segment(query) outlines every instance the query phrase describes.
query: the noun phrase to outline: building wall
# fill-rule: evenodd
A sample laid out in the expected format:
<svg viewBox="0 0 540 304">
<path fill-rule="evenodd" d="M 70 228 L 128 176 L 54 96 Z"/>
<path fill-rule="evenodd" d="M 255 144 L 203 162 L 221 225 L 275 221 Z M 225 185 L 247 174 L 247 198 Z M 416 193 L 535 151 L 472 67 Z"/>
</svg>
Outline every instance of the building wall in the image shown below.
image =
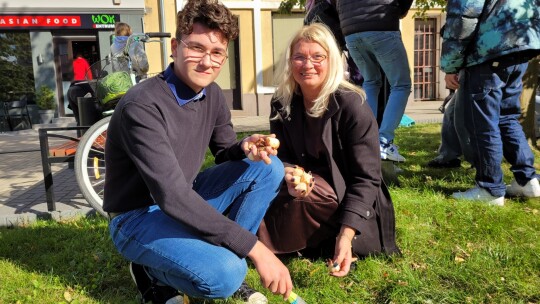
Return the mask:
<svg viewBox="0 0 540 304">
<path fill-rule="evenodd" d="M 56 74 L 54 57 L 52 45 L 52 36 L 51 32 L 38 32 L 32 31 L 30 33 L 31 39 L 32 55 L 35 83 L 35 87 L 38 88 L 43 85 L 50 87 L 56 87 Z M 38 62 L 38 58 L 42 59 L 42 63 Z"/>
<path fill-rule="evenodd" d="M 269 112 L 269 101 L 274 91 L 275 73 L 280 57 L 290 38 L 298 28 L 302 25 L 303 11 L 298 9 L 294 10 L 292 15 L 276 15 L 281 0 L 243 0 L 241 1 L 222 1 L 239 17 L 240 31 L 240 54 L 239 71 L 233 71 L 241 73 L 241 82 L 242 110 L 232 110 L 233 115 L 261 115 L 266 116 Z M 402 37 L 408 56 L 409 65 L 411 69 L 411 77 L 413 81 L 415 25 L 415 9 L 411 9 L 409 13 L 401 22 Z M 179 0 L 164 0 L 165 22 L 168 30 L 174 33 L 176 12 L 182 8 L 185 1 Z M 158 28 L 160 23 L 158 16 L 160 0 L 145 0 L 146 12 L 145 19 L 145 28 Z M 437 77 L 438 85 L 437 96 L 442 99 L 448 93 L 444 86 L 444 74 L 439 72 Z M 427 11 L 426 17 L 437 18 L 439 28 L 444 20 L 440 9 Z M 149 57 L 151 61 L 151 70 L 157 66 L 159 50 L 152 48 Z M 217 80 L 218 84 L 226 88 L 230 86 L 231 75 L 221 75 Z M 408 101 L 414 101 L 414 96 L 412 92 Z M 229 73 L 228 70 L 222 70 L 224 74 Z M 440 52 L 440 38 L 438 43 Z M 435 58 L 439 59 L 439 53 Z"/>
<path fill-rule="evenodd" d="M 225 89 L 232 89 L 239 86 L 241 99 L 241 109 L 232 111 L 234 115 L 267 115 L 269 111 L 269 101 L 274 91 L 276 68 L 290 38 L 302 25 L 303 11 L 296 8 L 292 15 L 280 15 L 276 13 L 281 0 L 243 0 L 241 1 L 222 1 L 239 18 L 240 32 L 238 43 L 240 57 L 237 63 L 232 57 L 216 81 Z M 130 24 L 136 32 L 168 32 L 175 36 L 177 10 L 182 8 L 184 0 L 97 0 L 93 1 L 69 0 L 44 1 L 40 0 L 0 0 L 0 14 L 89 13 L 119 13 L 121 20 Z M 52 36 L 50 31 L 32 31 L 32 53 L 36 78 L 36 87 L 45 84 L 49 85 L 55 75 L 52 45 Z M 159 73 L 170 63 L 170 39 L 166 38 L 160 43 L 150 43 L 146 45 L 150 66 L 150 73 Z M 407 53 L 413 80 L 414 54 L 415 11 L 413 8 L 401 23 L 402 36 Z M 98 31 L 97 37 L 101 56 L 108 53 L 112 31 Z M 438 96 L 442 98 L 447 95 L 444 86 L 444 74 L 438 73 Z M 441 10 L 429 10 L 426 16 L 437 18 L 439 28 L 444 20 Z M 240 72 L 240 83 L 235 83 L 234 77 Z M 42 64 L 36 63 L 39 55 L 44 59 Z M 415 95 L 411 94 L 410 101 L 414 100 Z M 114 2 L 121 3 L 116 6 Z M 440 50 L 440 38 L 438 44 Z"/>
<path fill-rule="evenodd" d="M 57 103 L 64 99 L 64 107 L 57 107 L 59 115 L 63 115 L 67 102 L 65 95 L 70 81 L 62 78 L 56 65 L 58 61 L 54 54 L 55 45 L 52 40 L 56 37 L 70 37 L 77 36 L 94 37 L 101 57 L 104 58 L 110 51 L 111 35 L 114 29 L 105 27 L 88 27 L 88 23 L 84 23 L 80 26 L 60 26 L 54 27 L 45 23 L 41 25 L 9 24 L 9 22 L 22 19 L 26 16 L 45 15 L 49 16 L 78 15 L 87 17 L 91 15 L 110 15 L 119 16 L 120 20 L 129 23 L 135 32 L 141 32 L 143 28 L 143 16 L 145 12 L 144 0 L 95 0 L 91 1 L 83 0 L 57 0 L 53 1 L 31 0 L 0 0 L 0 24 L 7 25 L 0 27 L 0 31 L 5 32 L 29 33 L 32 61 L 32 66 L 34 77 L 34 89 L 36 90 L 44 84 L 57 92 Z M 18 16 L 16 19 L 7 16 Z"/>
</svg>

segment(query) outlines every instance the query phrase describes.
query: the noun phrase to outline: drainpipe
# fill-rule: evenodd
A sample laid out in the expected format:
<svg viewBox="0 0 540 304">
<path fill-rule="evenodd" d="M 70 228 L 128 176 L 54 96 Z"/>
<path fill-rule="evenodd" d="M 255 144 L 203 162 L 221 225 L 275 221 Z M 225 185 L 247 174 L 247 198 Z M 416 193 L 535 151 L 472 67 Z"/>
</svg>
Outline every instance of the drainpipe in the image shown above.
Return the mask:
<svg viewBox="0 0 540 304">
<path fill-rule="evenodd" d="M 167 38 L 161 38 L 162 42 L 162 66 L 163 70 L 167 68 L 168 64 L 169 57 L 168 54 L 168 45 L 165 43 Z M 164 0 L 160 0 L 159 5 L 160 17 L 161 21 L 160 24 L 160 32 L 166 32 L 166 23 L 164 7 Z"/>
</svg>

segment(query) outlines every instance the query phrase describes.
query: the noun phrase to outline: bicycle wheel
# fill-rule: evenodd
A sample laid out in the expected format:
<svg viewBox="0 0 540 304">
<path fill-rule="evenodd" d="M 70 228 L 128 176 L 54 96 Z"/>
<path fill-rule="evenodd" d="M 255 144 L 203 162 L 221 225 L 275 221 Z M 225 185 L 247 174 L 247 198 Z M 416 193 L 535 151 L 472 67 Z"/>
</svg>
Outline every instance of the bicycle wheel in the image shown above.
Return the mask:
<svg viewBox="0 0 540 304">
<path fill-rule="evenodd" d="M 79 143 L 75 157 L 74 167 L 76 179 L 83 196 L 97 212 L 106 217 L 108 215 L 102 210 L 105 178 L 105 143 L 107 130 L 111 117 L 109 116 L 100 120 L 89 128 L 84 135 Z"/>
</svg>

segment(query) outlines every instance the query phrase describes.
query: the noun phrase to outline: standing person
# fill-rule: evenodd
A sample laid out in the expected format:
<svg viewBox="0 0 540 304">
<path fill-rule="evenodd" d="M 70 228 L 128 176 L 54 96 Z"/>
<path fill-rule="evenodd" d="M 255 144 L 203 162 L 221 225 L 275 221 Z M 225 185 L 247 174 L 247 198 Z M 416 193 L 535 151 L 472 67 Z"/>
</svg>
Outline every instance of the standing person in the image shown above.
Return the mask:
<svg viewBox="0 0 540 304">
<path fill-rule="evenodd" d="M 72 110 L 73 113 L 76 120 L 77 125 L 80 125 L 79 116 L 78 97 L 83 97 L 89 94 L 93 95 L 94 94 L 93 90 L 87 80 L 92 80 L 93 76 L 88 61 L 84 58 L 80 52 L 77 52 L 75 58 L 72 63 L 73 67 L 73 80 L 67 92 L 68 104 L 68 108 Z"/>
<path fill-rule="evenodd" d="M 386 106 L 383 113 L 379 129 L 380 153 L 381 159 L 402 162 L 406 159 L 399 154 L 398 147 L 394 144 L 395 132 L 403 116 L 411 89 L 410 69 L 406 52 L 401 37 L 398 21 L 406 16 L 413 0 L 391 0 L 387 1 L 365 0 L 361 1 L 355 0 L 339 0 L 337 6 L 341 27 L 349 52 L 364 78 L 363 88 L 365 89 L 368 103 L 376 117 L 378 112 L 378 97 L 384 81 L 381 72 L 381 67 L 389 82 L 390 92 Z"/>
<path fill-rule="evenodd" d="M 347 49 L 345 40 L 339 24 L 339 17 L 335 5 L 335 1 L 329 0 L 307 0 L 305 5 L 306 9 L 306 15 L 304 19 L 304 26 L 316 22 L 320 22 L 326 25 L 331 31 L 340 49 L 346 55 L 347 69 L 348 77 L 352 83 L 361 86 L 363 82 L 363 78 Z"/>
<path fill-rule="evenodd" d="M 223 92 L 214 81 L 228 57 L 227 51 L 228 43 L 239 35 L 237 19 L 224 5 L 215 0 L 190 0 L 177 15 L 176 37 L 171 40 L 173 63 L 159 75 L 140 83 L 129 90 L 116 107 L 107 132 L 106 153 L 106 166 L 107 170 L 103 208 L 110 216 L 109 230 L 113 243 L 121 254 L 130 261 L 130 270 L 144 301 L 163 302 L 178 295 L 178 291 L 196 298 L 226 298 L 235 293 L 249 303 L 265 303 L 266 298 L 243 283 L 247 270 L 246 256 L 250 258 L 260 276 L 262 284 L 272 292 L 288 297 L 293 285 L 287 267 L 254 236 L 271 201 L 277 194 L 284 175 L 283 165 L 276 156 L 277 150 L 268 147 L 260 153 L 250 144 L 265 136 L 256 134 L 237 141 Z M 199 172 L 207 147 L 212 152 L 218 165 Z M 255 162 L 245 158 L 250 152 L 254 154 Z"/>
<path fill-rule="evenodd" d="M 73 61 L 72 66 L 73 64 L 73 80 L 75 81 L 79 81 L 92 80 L 93 78 L 88 61 L 83 57 L 81 53 L 77 53 L 75 57 L 76 57 Z"/>
<path fill-rule="evenodd" d="M 453 193 L 454 198 L 468 200 L 479 200 L 490 204 L 503 206 L 505 194 L 516 196 L 535 197 L 540 196 L 540 188 L 534 166 L 534 156 L 528 144 L 518 119 L 521 112 L 519 99 L 522 89 L 522 78 L 527 68 L 527 61 L 540 52 L 540 8 L 535 0 L 514 1 L 478 0 L 449 0 L 447 4 L 447 19 L 444 32 L 441 59 L 441 69 L 446 73 L 445 80 L 448 88 L 455 89 L 459 88 L 464 97 L 456 100 L 464 110 L 464 124 L 469 134 L 476 174 L 475 178 L 476 186 L 464 192 Z M 514 179 L 508 187 L 504 185 L 501 164 L 504 156 L 510 164 Z"/>
<path fill-rule="evenodd" d="M 115 25 L 115 35 L 111 49 L 111 57 L 117 60 L 113 62 L 113 69 L 116 71 L 129 71 L 128 62 L 125 57 L 125 55 L 129 56 L 132 64 L 131 68 L 135 71 L 137 79 L 138 80 L 145 77 L 149 69 L 148 59 L 144 49 L 143 43 L 134 40 L 130 45 L 127 54 L 125 49 L 129 36 L 133 34 L 129 24 L 122 22 L 117 22 Z"/>
<path fill-rule="evenodd" d="M 441 143 L 438 150 L 438 155 L 433 159 L 427 163 L 427 167 L 438 168 L 456 168 L 461 167 L 461 156 L 474 167 L 473 158 L 473 154 L 467 129 L 464 127 L 464 110 L 460 108 L 456 109 L 456 105 L 461 103 L 456 100 L 466 98 L 459 90 L 451 90 L 452 93 L 446 98 L 449 98 L 444 112 L 441 130 Z"/>
<path fill-rule="evenodd" d="M 280 193 L 271 206 L 258 232 L 260 240 L 277 253 L 286 253 L 298 251 L 314 253 L 330 258 L 340 266 L 340 270 L 331 274 L 338 276 L 347 276 L 354 255 L 365 257 L 369 255 L 400 253 L 395 241 L 395 222 L 393 205 L 388 190 L 381 177 L 381 161 L 377 154 L 379 147 L 377 123 L 367 104 L 363 90 L 344 79 L 341 54 L 328 28 L 320 23 L 313 23 L 304 27 L 295 35 L 286 53 L 285 66 L 279 84 L 271 102 L 272 111 L 270 122 L 270 129 L 280 141 L 280 156 L 286 168 L 285 181 Z M 314 177 L 305 191 L 296 190 L 294 178 L 299 167 L 311 172 Z"/>
<path fill-rule="evenodd" d="M 445 99 L 440 109 L 443 114 L 443 119 L 441 129 L 441 143 L 438 149 L 438 155 L 427 163 L 427 167 L 438 168 L 457 168 L 461 167 L 461 159 L 462 151 L 457 132 L 454 126 L 454 108 L 456 96 L 455 90 L 450 90 L 450 94 Z"/>
</svg>

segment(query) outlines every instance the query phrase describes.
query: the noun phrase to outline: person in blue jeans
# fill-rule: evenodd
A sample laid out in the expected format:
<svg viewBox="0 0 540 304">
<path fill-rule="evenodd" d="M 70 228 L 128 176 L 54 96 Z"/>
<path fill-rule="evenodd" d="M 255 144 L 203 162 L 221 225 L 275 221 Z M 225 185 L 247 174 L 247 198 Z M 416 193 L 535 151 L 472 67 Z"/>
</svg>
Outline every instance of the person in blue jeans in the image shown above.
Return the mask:
<svg viewBox="0 0 540 304">
<path fill-rule="evenodd" d="M 454 193 L 453 197 L 457 199 L 482 201 L 494 205 L 503 206 L 505 194 L 513 196 L 540 197 L 540 187 L 534 166 L 534 156 L 528 144 L 518 119 L 521 113 L 520 104 L 520 96 L 522 89 L 522 78 L 530 59 L 540 53 L 540 9 L 535 0 L 513 1 L 473 0 L 448 0 L 447 5 L 447 19 L 444 32 L 441 59 L 441 68 L 446 74 L 445 79 L 448 89 L 459 89 L 464 97 L 461 101 L 464 108 L 464 124 L 469 134 L 473 160 L 476 171 L 475 186 L 467 191 Z M 504 182 L 501 164 L 504 157 L 510 164 L 514 179 L 507 187 Z"/>
<path fill-rule="evenodd" d="M 119 253 L 130 262 L 130 270 L 143 302 L 162 303 L 180 303 L 182 295 L 197 298 L 212 299 L 236 296 L 247 303 L 267 303 L 266 297 L 243 283 L 248 269 L 246 258 L 251 260 L 260 277 L 262 285 L 274 293 L 288 297 L 293 287 L 288 269 L 255 235 L 268 207 L 278 192 L 284 177 L 284 165 L 276 156 L 277 150 L 271 142 L 263 145 L 262 150 L 252 144 L 276 136 L 255 134 L 238 141 L 231 122 L 231 115 L 222 91 L 215 82 L 227 58 L 228 43 L 239 35 L 237 18 L 222 4 L 215 0 L 189 0 L 177 15 L 176 35 L 171 41 L 173 63 L 162 73 L 132 87 L 119 102 L 109 124 L 106 145 L 106 176 L 103 209 L 108 213 L 110 236 Z M 213 154 L 217 165 L 200 172 L 207 148 Z"/>
<path fill-rule="evenodd" d="M 461 167 L 461 161 L 462 151 L 458 136 L 454 124 L 454 112 L 456 96 L 455 91 L 452 90 L 443 103 L 440 109 L 444 114 L 441 129 L 441 143 L 438 149 L 438 155 L 433 159 L 427 163 L 427 167 L 438 168 L 456 168 Z"/>
<path fill-rule="evenodd" d="M 457 90 L 450 94 L 447 98 L 449 98 L 444 112 L 441 130 L 441 143 L 438 150 L 438 155 L 427 164 L 428 167 L 437 168 L 456 168 L 461 167 L 461 156 L 471 164 L 473 164 L 471 147 L 469 137 L 463 121 L 464 113 L 463 104 L 464 96 Z"/>
<path fill-rule="evenodd" d="M 378 97 L 383 84 L 382 70 L 390 83 L 390 93 L 382 117 L 379 128 L 380 149 L 381 159 L 403 162 L 405 158 L 399 154 L 398 147 L 394 144 L 395 132 L 403 116 L 411 90 L 410 68 L 408 62 L 407 54 L 401 38 L 399 27 L 399 20 L 407 15 L 413 0 L 393 0 L 384 2 L 372 0 L 359 1 L 355 0 L 342 0 L 337 2 L 337 7 L 342 31 L 345 37 L 346 44 L 351 56 L 358 67 L 364 79 L 363 87 L 366 93 L 368 103 L 376 118 L 378 113 Z"/>
</svg>

